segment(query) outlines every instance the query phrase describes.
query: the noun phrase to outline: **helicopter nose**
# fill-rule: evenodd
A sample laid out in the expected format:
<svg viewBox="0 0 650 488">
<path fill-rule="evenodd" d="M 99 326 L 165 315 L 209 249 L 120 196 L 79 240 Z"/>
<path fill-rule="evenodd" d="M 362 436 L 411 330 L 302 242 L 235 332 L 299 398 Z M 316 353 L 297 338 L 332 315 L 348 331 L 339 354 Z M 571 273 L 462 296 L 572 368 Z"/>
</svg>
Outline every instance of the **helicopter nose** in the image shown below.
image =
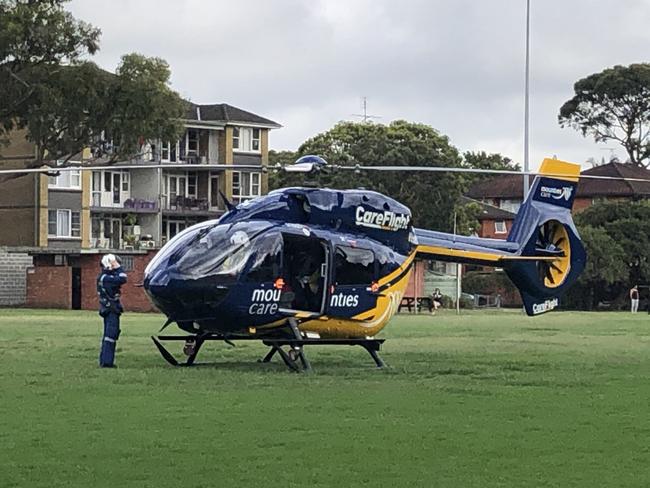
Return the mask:
<svg viewBox="0 0 650 488">
<path fill-rule="evenodd" d="M 173 292 L 170 287 L 166 286 L 169 284 L 169 273 L 164 270 L 157 270 L 155 269 L 145 274 L 144 283 L 143 283 L 145 291 L 152 303 L 162 312 L 169 315 L 175 307 Z"/>
<path fill-rule="evenodd" d="M 154 305 L 163 313 L 177 321 L 182 320 L 187 321 L 218 316 L 223 301 L 226 297 L 230 289 L 229 284 L 219 282 L 213 277 L 206 277 L 195 279 L 180 279 L 170 276 L 168 269 L 153 270 L 145 276 L 144 287 L 147 294 Z"/>
</svg>

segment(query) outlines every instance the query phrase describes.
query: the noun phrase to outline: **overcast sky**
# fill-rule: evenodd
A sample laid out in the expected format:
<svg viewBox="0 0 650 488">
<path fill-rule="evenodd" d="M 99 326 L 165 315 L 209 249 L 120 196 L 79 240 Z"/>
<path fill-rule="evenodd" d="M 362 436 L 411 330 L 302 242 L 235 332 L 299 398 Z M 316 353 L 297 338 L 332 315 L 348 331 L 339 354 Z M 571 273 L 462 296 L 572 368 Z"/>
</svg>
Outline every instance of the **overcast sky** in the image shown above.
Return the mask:
<svg viewBox="0 0 650 488">
<path fill-rule="evenodd" d="M 270 135 L 271 149 L 295 149 L 306 139 L 329 128 L 339 120 L 359 120 L 351 115 L 361 113 L 361 97 L 367 97 L 369 114 L 378 115 L 382 124 L 399 118 L 429 124 L 447 136 L 459 150 L 482 150 L 501 153 L 523 163 L 525 0 L 210 0 L 73 0 L 68 6 L 76 16 L 102 29 L 101 50 L 94 60 L 104 68 L 114 70 L 122 53 L 137 52 L 166 59 L 172 68 L 172 88 L 195 103 L 228 103 L 277 121 L 284 126 Z M 582 163 L 589 158 L 609 157 L 608 146 L 624 160 L 624 151 L 615 145 L 597 145 L 571 129 L 561 129 L 556 121 L 559 108 L 571 95 L 574 81 L 612 65 L 650 61 L 650 0 L 531 0 L 531 167 L 535 169 L 543 157 L 555 155 L 562 159 Z"/>
</svg>

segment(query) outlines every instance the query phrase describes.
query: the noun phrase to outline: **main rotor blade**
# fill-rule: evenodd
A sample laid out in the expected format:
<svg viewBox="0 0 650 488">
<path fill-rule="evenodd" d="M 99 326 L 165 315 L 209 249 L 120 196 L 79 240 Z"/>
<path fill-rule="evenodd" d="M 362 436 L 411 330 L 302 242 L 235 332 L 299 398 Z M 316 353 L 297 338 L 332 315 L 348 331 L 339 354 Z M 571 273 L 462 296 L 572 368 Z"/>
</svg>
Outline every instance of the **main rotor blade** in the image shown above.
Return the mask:
<svg viewBox="0 0 650 488">
<path fill-rule="evenodd" d="M 107 164 L 98 165 L 88 164 L 84 165 L 75 162 L 69 166 L 44 166 L 37 168 L 0 169 L 0 174 L 23 174 L 40 173 L 63 172 L 80 170 L 83 171 L 91 171 L 129 169 L 174 169 L 197 170 L 206 169 L 220 171 L 228 171 L 255 170 L 264 172 L 268 171 L 268 167 L 261 165 L 243 165 L 221 164 L 192 164 L 188 163 L 182 164 L 123 164 L 117 163 L 113 165 Z"/>
<path fill-rule="evenodd" d="M 232 171 L 249 170 L 266 172 L 274 170 L 290 173 L 308 173 L 314 170 L 314 163 L 302 163 L 295 165 L 248 165 L 216 164 L 170 163 L 160 164 L 126 164 L 122 163 L 110 164 L 82 164 L 74 162 L 69 166 L 52 166 L 44 165 L 38 168 L 0 169 L 0 174 L 19 174 L 44 173 L 79 170 L 83 171 L 96 170 L 135 169 L 174 169 L 197 170 L 205 169 L 219 171 Z M 498 170 L 457 167 L 423 166 L 372 166 L 350 165 L 329 165 L 324 168 L 348 171 L 419 172 L 456 173 L 494 175 L 535 176 L 540 175 L 548 177 L 566 178 L 566 174 L 540 173 L 534 171 Z M 579 179 L 590 179 L 616 181 L 645 182 L 650 184 L 650 179 L 588 175 L 580 174 Z"/>
<path fill-rule="evenodd" d="M 331 168 L 339 170 L 368 171 L 391 171 L 414 172 L 438 172 L 475 174 L 498 175 L 509 175 L 522 176 L 526 175 L 535 176 L 541 176 L 561 178 L 567 178 L 567 174 L 551 173 L 541 173 L 533 171 L 497 170 L 473 168 L 451 167 L 423 166 L 372 166 L 350 165 L 330 165 Z M 650 178 L 640 178 L 618 177 L 580 174 L 577 178 L 582 179 L 589 179 L 619 181 L 646 182 L 650 183 Z"/>
</svg>

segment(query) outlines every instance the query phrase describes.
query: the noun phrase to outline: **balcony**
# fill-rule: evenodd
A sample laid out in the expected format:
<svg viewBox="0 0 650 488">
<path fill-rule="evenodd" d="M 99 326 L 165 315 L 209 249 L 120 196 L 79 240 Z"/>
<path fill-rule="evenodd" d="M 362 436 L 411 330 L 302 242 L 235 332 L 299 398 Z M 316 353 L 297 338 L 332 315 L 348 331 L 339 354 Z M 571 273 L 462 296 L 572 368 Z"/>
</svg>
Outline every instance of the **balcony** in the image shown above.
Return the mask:
<svg viewBox="0 0 650 488">
<path fill-rule="evenodd" d="M 180 196 L 163 196 L 163 215 L 190 216 L 195 216 L 214 217 L 222 213 L 210 207 L 208 198 L 200 198 Z"/>
<path fill-rule="evenodd" d="M 133 239 L 128 237 L 128 235 L 124 235 L 115 238 L 111 237 L 95 237 L 91 238 L 91 248 L 105 250 L 141 250 L 156 249 L 158 248 L 163 244 L 147 237 L 151 236 L 140 236 Z"/>
<path fill-rule="evenodd" d="M 95 212 L 112 213 L 120 213 L 124 212 L 137 213 L 157 213 L 159 209 L 158 201 L 153 199 L 131 198 L 120 198 L 114 199 L 110 198 L 106 198 L 99 192 L 93 192 L 91 203 L 91 211 Z"/>
</svg>

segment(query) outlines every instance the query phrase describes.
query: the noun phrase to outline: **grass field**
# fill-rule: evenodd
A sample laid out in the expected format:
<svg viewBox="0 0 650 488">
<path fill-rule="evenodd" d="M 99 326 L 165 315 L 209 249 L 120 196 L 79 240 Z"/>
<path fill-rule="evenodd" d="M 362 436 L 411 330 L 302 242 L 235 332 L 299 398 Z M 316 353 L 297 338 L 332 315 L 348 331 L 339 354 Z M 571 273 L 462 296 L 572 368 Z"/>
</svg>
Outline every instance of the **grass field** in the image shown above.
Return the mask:
<svg viewBox="0 0 650 488">
<path fill-rule="evenodd" d="M 517 487 L 650 487 L 650 318 L 647 314 L 601 313 L 554 313 L 529 320 L 517 312 L 397 317 L 386 330 L 383 357 L 391 368 L 378 371 L 364 351 L 352 347 L 308 349 L 315 372 L 309 376 L 290 373 L 276 360 L 270 364 L 255 363 L 266 351 L 258 344 L 244 344 L 234 349 L 216 343 L 205 346 L 198 359 L 217 363 L 195 368 L 172 368 L 161 359 L 148 337 L 162 324 L 161 316 L 127 313 L 123 318 L 123 332 L 119 343 L 116 370 L 99 370 L 96 365 L 100 334 L 100 317 L 88 312 L 0 310 L 0 487 L 249 487 L 302 486 Z"/>
</svg>

